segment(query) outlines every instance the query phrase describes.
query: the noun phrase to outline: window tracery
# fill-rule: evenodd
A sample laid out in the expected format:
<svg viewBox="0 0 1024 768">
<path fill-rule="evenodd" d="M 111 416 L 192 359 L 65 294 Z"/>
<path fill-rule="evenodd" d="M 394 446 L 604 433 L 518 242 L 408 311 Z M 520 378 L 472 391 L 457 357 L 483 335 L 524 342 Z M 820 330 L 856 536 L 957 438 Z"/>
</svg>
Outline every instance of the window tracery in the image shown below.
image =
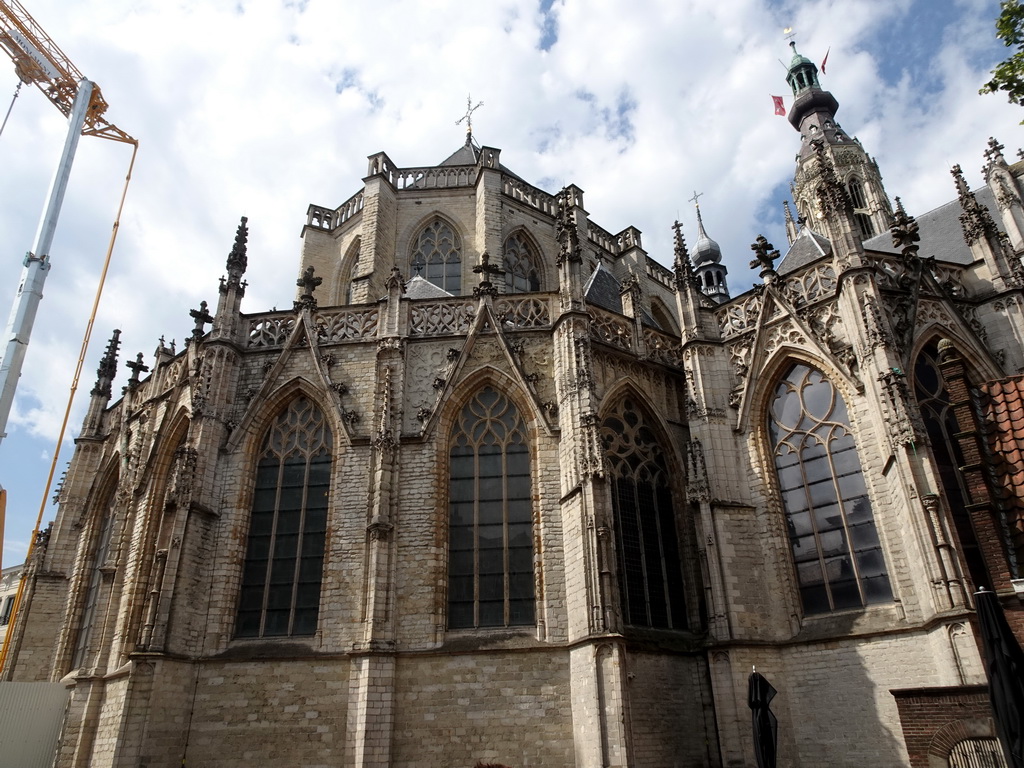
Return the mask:
<svg viewBox="0 0 1024 768">
<path fill-rule="evenodd" d="M 969 573 L 976 587 L 989 582 L 984 561 L 967 506 L 968 495 L 960 469 L 965 463 L 956 434 L 961 431 L 950 401 L 950 396 L 938 365 L 938 345 L 934 340 L 923 348 L 916 361 L 914 371 L 914 391 L 928 437 L 929 445 L 943 488 L 960 544 L 960 549 Z"/>
<path fill-rule="evenodd" d="M 804 613 L 817 614 L 891 600 L 891 588 L 868 494 L 843 398 L 821 371 L 802 363 L 794 363 L 778 383 L 769 410 L 767 425 Z"/>
<path fill-rule="evenodd" d="M 647 422 L 641 409 L 632 397 L 626 395 L 602 422 L 600 433 L 612 494 L 622 614 L 626 625 L 680 630 L 687 626 L 683 576 L 668 462 L 655 432 Z"/>
<path fill-rule="evenodd" d="M 503 265 L 505 272 L 505 278 L 506 293 L 514 293 L 533 292 L 541 290 L 541 284 L 537 264 L 537 259 L 533 249 L 525 238 L 520 233 L 514 233 L 506 239 L 503 250 Z"/>
<path fill-rule="evenodd" d="M 267 431 L 259 454 L 245 561 L 243 570 L 236 630 L 237 637 L 301 636 L 313 634 L 317 628 L 330 485 L 332 433 L 322 411 L 307 397 L 299 396 L 292 400 Z"/>
<path fill-rule="evenodd" d="M 72 668 L 76 669 L 86 664 L 89 645 L 96 620 L 100 589 L 102 582 L 102 570 L 109 556 L 115 518 L 116 483 L 112 483 L 102 506 L 99 528 L 93 547 L 89 579 L 79 624 L 79 628 L 72 659 Z"/>
<path fill-rule="evenodd" d="M 535 600 L 533 554 L 533 523 L 530 461 L 526 425 L 512 401 L 488 385 L 478 392 L 463 408 L 452 430 L 449 458 L 449 528 L 448 625 L 451 629 L 529 625 L 535 624 Z"/>
<path fill-rule="evenodd" d="M 436 286 L 453 295 L 461 294 L 461 242 L 459 236 L 448 223 L 438 217 L 425 227 L 418 236 L 411 260 L 412 274 L 421 276 Z"/>
</svg>

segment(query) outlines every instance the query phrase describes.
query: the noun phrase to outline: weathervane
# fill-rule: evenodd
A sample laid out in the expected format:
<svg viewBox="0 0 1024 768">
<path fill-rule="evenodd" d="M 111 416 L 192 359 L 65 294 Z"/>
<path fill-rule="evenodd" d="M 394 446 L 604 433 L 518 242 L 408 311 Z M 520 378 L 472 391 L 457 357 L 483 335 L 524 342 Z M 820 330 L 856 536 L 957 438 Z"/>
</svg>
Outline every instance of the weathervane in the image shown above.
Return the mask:
<svg viewBox="0 0 1024 768">
<path fill-rule="evenodd" d="M 471 94 L 467 94 L 467 110 L 464 116 L 457 120 L 455 124 L 458 125 L 465 121 L 467 126 L 466 130 L 467 134 L 467 144 L 471 141 L 472 135 L 472 113 L 483 106 L 483 101 L 479 102 L 474 106 L 472 105 Z"/>
</svg>

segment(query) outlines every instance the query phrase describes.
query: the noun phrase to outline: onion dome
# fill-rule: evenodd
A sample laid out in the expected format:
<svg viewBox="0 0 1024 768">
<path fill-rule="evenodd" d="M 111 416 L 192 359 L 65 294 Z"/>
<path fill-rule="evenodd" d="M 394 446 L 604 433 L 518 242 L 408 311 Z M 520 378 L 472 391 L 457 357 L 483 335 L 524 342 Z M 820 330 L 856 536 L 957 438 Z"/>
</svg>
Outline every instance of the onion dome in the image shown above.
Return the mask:
<svg viewBox="0 0 1024 768">
<path fill-rule="evenodd" d="M 721 262 L 722 256 L 721 248 L 718 243 L 709 237 L 705 230 L 698 205 L 697 209 L 698 229 L 698 237 L 692 251 L 693 266 L 698 267 L 708 264 L 717 264 Z"/>
</svg>

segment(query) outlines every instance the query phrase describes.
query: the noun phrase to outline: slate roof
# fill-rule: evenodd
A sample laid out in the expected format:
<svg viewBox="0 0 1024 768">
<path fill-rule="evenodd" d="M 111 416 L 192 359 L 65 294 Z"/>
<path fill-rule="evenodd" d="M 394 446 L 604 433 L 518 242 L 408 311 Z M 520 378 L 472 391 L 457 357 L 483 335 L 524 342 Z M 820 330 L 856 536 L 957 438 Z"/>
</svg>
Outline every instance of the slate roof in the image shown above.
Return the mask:
<svg viewBox="0 0 1024 768">
<path fill-rule="evenodd" d="M 974 258 L 965 240 L 959 219 L 962 209 L 958 200 L 953 200 L 926 213 L 916 217 L 921 237 L 919 255 L 923 257 L 934 257 L 939 261 L 964 265 L 968 265 L 974 262 Z M 1002 223 L 993 193 L 988 186 L 973 191 L 979 203 L 986 207 L 999 229 L 1003 230 Z M 890 232 L 884 232 L 864 242 L 864 249 L 896 254 L 898 250 L 893 246 Z"/>
<path fill-rule="evenodd" d="M 445 291 L 427 280 L 420 275 L 416 275 L 407 281 L 405 297 L 411 299 L 444 298 L 451 298 L 453 295 Z"/>
<path fill-rule="evenodd" d="M 584 287 L 584 295 L 587 303 L 621 314 L 623 310 L 620 296 L 621 284 L 609 270 L 599 263 Z"/>
<path fill-rule="evenodd" d="M 811 263 L 824 256 L 831 254 L 832 250 L 830 242 L 827 238 L 815 232 L 808 227 L 803 226 L 797 237 L 776 269 L 780 275 L 791 273 Z"/>
</svg>

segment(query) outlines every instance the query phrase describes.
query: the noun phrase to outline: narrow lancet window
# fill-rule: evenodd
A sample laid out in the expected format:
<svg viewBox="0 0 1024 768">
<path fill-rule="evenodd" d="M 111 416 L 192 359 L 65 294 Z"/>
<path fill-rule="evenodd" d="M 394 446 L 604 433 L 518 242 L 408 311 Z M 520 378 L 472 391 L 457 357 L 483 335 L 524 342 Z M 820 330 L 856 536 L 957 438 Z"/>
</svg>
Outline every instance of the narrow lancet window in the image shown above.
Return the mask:
<svg viewBox="0 0 1024 768">
<path fill-rule="evenodd" d="M 623 617 L 626 624 L 639 627 L 681 629 L 687 626 L 681 558 L 668 462 L 654 431 L 633 399 L 626 396 L 603 421 L 600 432 L 612 494 L 618 562 L 618 577 Z"/>
<path fill-rule="evenodd" d="M 518 234 L 513 234 L 505 242 L 504 246 L 503 263 L 505 284 L 507 293 L 521 293 L 539 291 L 541 287 L 540 279 L 537 267 L 537 259 L 533 250 L 525 238 Z"/>
<path fill-rule="evenodd" d="M 438 287 L 453 295 L 458 295 L 461 291 L 461 243 L 458 236 L 449 224 L 440 219 L 436 219 L 421 231 L 416 241 L 411 261 L 412 275 L 419 275 Z"/>
<path fill-rule="evenodd" d="M 489 386 L 484 388 L 464 406 L 452 431 L 449 458 L 449 563 L 448 626 L 453 629 L 529 625 L 536 623 L 533 555 L 533 512 L 530 463 L 526 426 L 512 401 Z"/>
<path fill-rule="evenodd" d="M 243 571 L 236 631 L 237 637 L 301 636 L 315 634 L 319 610 L 331 470 L 332 434 L 321 410 L 304 395 L 293 399 L 268 430 L 259 454 L 245 562 Z"/>
</svg>

